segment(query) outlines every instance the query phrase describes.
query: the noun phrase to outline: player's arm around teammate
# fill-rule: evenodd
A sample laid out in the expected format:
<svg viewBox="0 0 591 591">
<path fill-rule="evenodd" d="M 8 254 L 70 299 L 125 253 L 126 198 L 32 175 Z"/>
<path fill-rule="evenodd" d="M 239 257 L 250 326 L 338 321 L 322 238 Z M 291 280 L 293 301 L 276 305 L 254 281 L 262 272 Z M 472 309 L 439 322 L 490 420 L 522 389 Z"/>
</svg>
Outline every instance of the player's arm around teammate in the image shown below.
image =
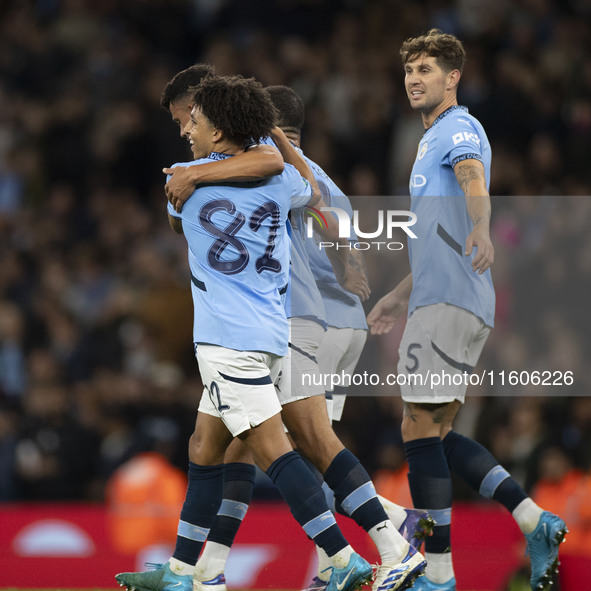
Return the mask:
<svg viewBox="0 0 591 591">
<path fill-rule="evenodd" d="M 233 182 L 256 180 L 280 174 L 284 167 L 284 162 L 278 150 L 269 145 L 254 145 L 232 159 L 186 167 L 163 168 L 163 173 L 171 175 L 165 187 L 165 194 L 175 209 L 180 212 L 183 205 L 198 185 L 222 181 Z"/>
</svg>

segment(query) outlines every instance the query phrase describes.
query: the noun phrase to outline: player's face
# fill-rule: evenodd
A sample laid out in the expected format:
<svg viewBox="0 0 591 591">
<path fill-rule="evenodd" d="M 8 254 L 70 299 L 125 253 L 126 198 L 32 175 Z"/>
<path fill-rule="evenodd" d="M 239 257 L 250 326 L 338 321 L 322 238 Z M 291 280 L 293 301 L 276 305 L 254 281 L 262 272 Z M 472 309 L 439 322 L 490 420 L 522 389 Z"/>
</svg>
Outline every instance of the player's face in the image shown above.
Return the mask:
<svg viewBox="0 0 591 591">
<path fill-rule="evenodd" d="M 438 107 L 445 99 L 448 88 L 448 75 L 437 65 L 435 57 L 422 55 L 412 61 L 405 63 L 405 88 L 410 102 L 411 108 L 427 113 L 432 111 Z"/>
<path fill-rule="evenodd" d="M 185 100 L 181 99 L 170 103 L 169 110 L 174 123 L 179 126 L 181 136 L 189 141 L 189 137 L 185 133 L 185 129 L 190 120 L 190 116 L 193 106 L 190 100 Z"/>
<path fill-rule="evenodd" d="M 219 133 L 198 107 L 194 107 L 191 111 L 189 121 L 185 127 L 184 132 L 189 140 L 191 145 L 192 152 L 195 159 L 203 158 L 209 155 L 214 149 L 215 145 L 214 140 Z"/>
</svg>

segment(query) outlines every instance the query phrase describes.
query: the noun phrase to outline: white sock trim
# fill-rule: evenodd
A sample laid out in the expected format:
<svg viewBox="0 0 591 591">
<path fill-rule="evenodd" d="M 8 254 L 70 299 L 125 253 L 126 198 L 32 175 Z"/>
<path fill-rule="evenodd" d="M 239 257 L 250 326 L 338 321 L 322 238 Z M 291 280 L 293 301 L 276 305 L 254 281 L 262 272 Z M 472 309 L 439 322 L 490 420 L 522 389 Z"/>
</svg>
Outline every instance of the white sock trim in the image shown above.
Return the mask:
<svg viewBox="0 0 591 591">
<path fill-rule="evenodd" d="M 175 558 L 171 557 L 169 561 L 169 567 L 172 572 L 178 575 L 193 575 L 195 568 L 194 566 L 179 560 Z"/>
<path fill-rule="evenodd" d="M 407 554 L 409 546 L 408 542 L 401 536 L 390 520 L 379 523 L 367 532 L 375 544 L 380 555 L 382 565 L 383 564 L 393 565 L 401 562 Z"/>
<path fill-rule="evenodd" d="M 226 564 L 231 548 L 225 545 L 215 542 L 207 542 L 204 547 L 203 551 L 195 567 L 195 578 L 199 581 L 206 581 L 224 573 Z"/>
<path fill-rule="evenodd" d="M 425 573 L 429 580 L 434 583 L 441 584 L 448 581 L 455 576 L 452 561 L 452 552 L 447 552 L 442 554 L 425 552 L 425 558 L 427 561 L 427 565 Z"/>
<path fill-rule="evenodd" d="M 380 495 L 377 495 L 378 499 L 382 505 L 388 516 L 390 520 L 396 528 L 399 530 L 407 516 L 405 509 L 401 506 L 385 498 Z"/>
<path fill-rule="evenodd" d="M 526 534 L 532 533 L 536 527 L 543 511 L 532 499 L 528 497 L 518 504 L 516 508 L 513 510 L 512 515 L 523 533 Z"/>
</svg>

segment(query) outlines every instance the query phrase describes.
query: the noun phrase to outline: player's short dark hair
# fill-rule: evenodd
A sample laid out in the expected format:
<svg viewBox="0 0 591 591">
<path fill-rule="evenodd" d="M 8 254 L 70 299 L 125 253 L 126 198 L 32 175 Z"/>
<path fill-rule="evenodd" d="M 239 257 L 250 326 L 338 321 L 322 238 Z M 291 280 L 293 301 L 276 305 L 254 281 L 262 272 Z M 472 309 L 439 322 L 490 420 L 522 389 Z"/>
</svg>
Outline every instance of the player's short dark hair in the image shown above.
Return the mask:
<svg viewBox="0 0 591 591">
<path fill-rule="evenodd" d="M 207 64 L 196 64 L 186 69 L 179 72 L 169 81 L 161 95 L 160 104 L 165 110 L 170 110 L 170 104 L 184 98 L 192 96 L 193 92 L 193 87 L 197 86 L 205 76 L 215 74 L 215 68 Z"/>
<path fill-rule="evenodd" d="M 465 51 L 463 47 L 462 42 L 453 35 L 443 33 L 438 29 L 430 29 L 426 34 L 416 37 L 407 39 L 402 45 L 400 52 L 403 65 L 414 60 L 423 54 L 430 57 L 435 57 L 438 65 L 446 72 L 450 72 L 457 69 L 462 72 L 465 60 Z"/>
<path fill-rule="evenodd" d="M 240 75 L 230 76 L 209 75 L 205 77 L 195 89 L 193 101 L 194 105 L 200 108 L 205 117 L 231 141 L 244 144 L 250 141 L 269 136 L 277 117 L 277 112 L 269 96 L 263 88 L 262 84 L 252 78 L 244 78 Z"/>
<path fill-rule="evenodd" d="M 277 126 L 283 129 L 300 133 L 304 123 L 305 115 L 305 110 L 303 100 L 294 90 L 287 86 L 281 85 L 273 85 L 265 88 L 278 112 Z"/>
</svg>

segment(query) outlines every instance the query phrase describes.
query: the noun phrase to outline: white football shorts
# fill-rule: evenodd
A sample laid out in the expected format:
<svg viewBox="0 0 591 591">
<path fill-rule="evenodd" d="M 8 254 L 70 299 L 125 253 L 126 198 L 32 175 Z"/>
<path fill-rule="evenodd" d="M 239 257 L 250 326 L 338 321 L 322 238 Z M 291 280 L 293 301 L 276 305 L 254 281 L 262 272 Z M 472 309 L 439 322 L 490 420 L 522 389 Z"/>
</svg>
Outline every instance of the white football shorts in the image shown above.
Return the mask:
<svg viewBox="0 0 591 591">
<path fill-rule="evenodd" d="M 408 320 L 402 337 L 399 350 L 398 375 L 403 401 L 408 402 L 440 404 L 458 400 L 464 402 L 468 381 L 461 378 L 461 374 L 471 373 L 479 358 L 490 331 L 483 321 L 469 311 L 450 304 L 440 303 L 417 308 Z"/>
<path fill-rule="evenodd" d="M 213 345 L 199 344 L 196 348 L 196 356 L 204 388 L 198 411 L 206 414 L 221 418 L 233 437 L 264 422 L 281 411 L 274 385 L 280 370 L 282 357 L 265 352 L 239 351 Z"/>
<path fill-rule="evenodd" d="M 318 360 L 320 372 L 327 386 L 327 407 L 329 418 L 333 421 L 339 421 L 342 415 L 346 398 L 347 385 L 349 384 L 362 352 L 367 338 L 367 331 L 362 329 L 344 328 L 338 328 L 329 326 L 321 342 L 318 354 Z"/>
<path fill-rule="evenodd" d="M 325 395 L 325 385 L 320 374 L 317 357 L 320 343 L 325 333 L 323 326 L 314 321 L 302 318 L 289 318 L 290 329 L 289 348 L 288 354 L 283 358 L 280 378 L 276 381 L 277 395 L 281 405 L 318 395 Z"/>
</svg>

